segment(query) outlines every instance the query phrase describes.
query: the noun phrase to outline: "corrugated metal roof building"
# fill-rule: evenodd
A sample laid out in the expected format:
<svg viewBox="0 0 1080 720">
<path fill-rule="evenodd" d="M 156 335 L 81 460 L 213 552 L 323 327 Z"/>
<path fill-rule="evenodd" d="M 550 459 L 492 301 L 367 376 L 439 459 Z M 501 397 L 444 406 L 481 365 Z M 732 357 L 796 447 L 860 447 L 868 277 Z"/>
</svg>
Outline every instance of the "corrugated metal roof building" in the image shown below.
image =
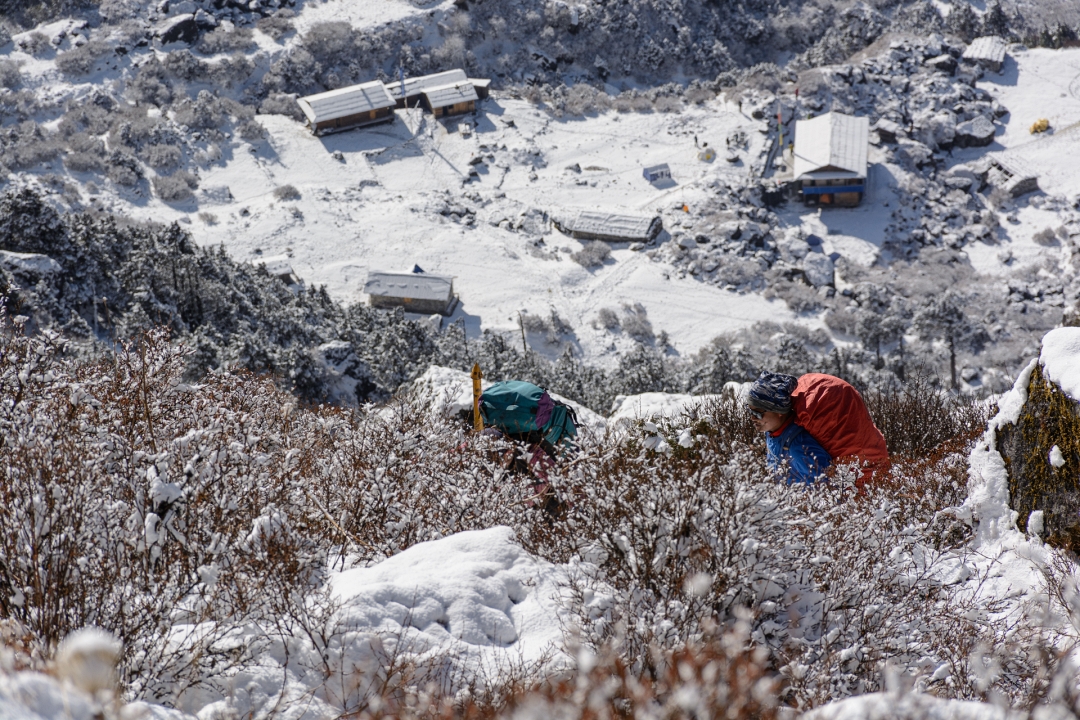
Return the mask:
<svg viewBox="0 0 1080 720">
<path fill-rule="evenodd" d="M 422 104 L 436 117 L 441 117 L 462 114 L 474 111 L 478 96 L 473 84 L 467 80 L 466 81 L 426 88 L 422 94 Z"/>
<path fill-rule="evenodd" d="M 865 117 L 855 117 L 835 112 L 829 112 L 815 118 L 797 121 L 794 144 L 794 177 L 805 203 L 813 205 L 829 205 L 852 206 L 859 204 L 864 196 L 868 162 L 869 120 Z"/>
<path fill-rule="evenodd" d="M 296 101 L 308 120 L 309 126 L 314 134 L 319 135 L 366 125 L 392 120 L 395 101 L 381 81 L 365 83 L 300 98 Z"/>
<path fill-rule="evenodd" d="M 368 276 L 363 292 L 369 295 L 371 307 L 379 308 L 403 307 L 406 311 L 427 314 L 437 313 L 450 316 L 458 302 L 453 293 L 453 278 L 425 273 L 400 273 L 371 271 Z"/>
<path fill-rule="evenodd" d="M 457 69 L 439 73 L 411 78 L 406 78 L 403 82 L 399 81 L 391 83 L 386 87 L 395 100 L 398 108 L 418 106 L 422 93 L 427 89 L 449 84 L 469 82 L 464 70 Z"/>
<path fill-rule="evenodd" d="M 648 242 L 657 236 L 663 228 L 660 216 L 628 214 L 596 210 L 586 210 L 578 213 L 568 227 L 559 227 L 574 238 L 602 240 L 613 242 Z"/>
<path fill-rule="evenodd" d="M 1004 39 L 996 36 L 983 36 L 973 40 L 963 54 L 963 58 L 995 71 L 1001 71 L 1004 65 L 1007 45 Z"/>
</svg>

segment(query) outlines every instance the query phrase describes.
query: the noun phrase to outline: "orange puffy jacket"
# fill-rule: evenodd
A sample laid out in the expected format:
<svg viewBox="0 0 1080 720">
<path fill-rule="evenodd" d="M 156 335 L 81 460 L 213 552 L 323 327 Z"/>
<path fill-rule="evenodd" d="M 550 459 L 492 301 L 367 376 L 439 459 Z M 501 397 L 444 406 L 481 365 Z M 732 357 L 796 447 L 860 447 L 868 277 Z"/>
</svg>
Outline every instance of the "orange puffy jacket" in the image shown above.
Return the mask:
<svg viewBox="0 0 1080 720">
<path fill-rule="evenodd" d="M 853 386 L 839 378 L 825 374 L 811 373 L 799 378 L 792 400 L 796 416 L 795 421 L 809 432 L 831 456 L 835 465 L 847 460 L 858 459 L 865 468 L 856 485 L 860 488 L 877 473 L 887 473 L 890 463 L 885 439 L 873 422 L 863 399 Z"/>
</svg>

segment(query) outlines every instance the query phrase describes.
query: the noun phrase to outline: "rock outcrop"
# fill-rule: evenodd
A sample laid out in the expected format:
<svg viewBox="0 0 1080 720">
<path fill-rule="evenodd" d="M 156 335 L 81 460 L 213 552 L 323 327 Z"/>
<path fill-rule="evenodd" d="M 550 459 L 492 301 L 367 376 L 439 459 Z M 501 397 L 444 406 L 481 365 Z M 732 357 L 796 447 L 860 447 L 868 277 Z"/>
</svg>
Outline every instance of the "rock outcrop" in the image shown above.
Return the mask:
<svg viewBox="0 0 1080 720">
<path fill-rule="evenodd" d="M 1032 369 L 1027 386 L 1027 396 L 1015 422 L 999 425 L 996 435 L 996 448 L 1004 461 L 1007 473 L 1010 505 L 1017 513 L 1017 526 L 1023 531 L 1042 535 L 1047 543 L 1080 555 L 1080 408 L 1072 382 L 1080 383 L 1080 328 L 1061 328 L 1046 334 L 1039 362 Z M 1036 511 L 1042 511 L 1042 528 L 1029 527 L 1029 520 Z"/>
</svg>

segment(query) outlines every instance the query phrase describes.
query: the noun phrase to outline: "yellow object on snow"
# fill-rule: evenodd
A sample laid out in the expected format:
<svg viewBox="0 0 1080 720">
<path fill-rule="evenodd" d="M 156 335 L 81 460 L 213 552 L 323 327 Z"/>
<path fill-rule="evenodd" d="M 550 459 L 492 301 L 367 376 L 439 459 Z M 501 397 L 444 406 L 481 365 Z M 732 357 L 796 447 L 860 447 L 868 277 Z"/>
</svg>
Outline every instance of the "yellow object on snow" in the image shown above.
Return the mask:
<svg viewBox="0 0 1080 720">
<path fill-rule="evenodd" d="M 698 160 L 705 162 L 711 162 L 715 160 L 716 154 L 713 148 L 709 147 L 705 147 L 705 148 L 698 152 Z"/>
<path fill-rule="evenodd" d="M 1045 132 L 1050 128 L 1049 120 L 1045 118 L 1040 118 L 1030 128 L 1030 133 L 1035 134 Z"/>
</svg>

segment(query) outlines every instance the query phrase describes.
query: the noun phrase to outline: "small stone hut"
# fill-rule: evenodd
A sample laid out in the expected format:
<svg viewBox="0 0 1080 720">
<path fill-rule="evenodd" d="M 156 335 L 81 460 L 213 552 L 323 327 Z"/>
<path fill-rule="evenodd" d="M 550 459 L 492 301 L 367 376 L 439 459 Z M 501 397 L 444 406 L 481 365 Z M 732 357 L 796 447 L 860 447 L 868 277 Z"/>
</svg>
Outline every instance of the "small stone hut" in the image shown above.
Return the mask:
<svg viewBox="0 0 1080 720">
<path fill-rule="evenodd" d="M 983 36 L 973 40 L 962 55 L 964 59 L 975 63 L 987 69 L 999 72 L 1003 69 L 1006 55 L 1006 43 L 1004 39 L 994 36 Z"/>
<path fill-rule="evenodd" d="M 303 97 L 298 99 L 297 103 L 306 117 L 311 130 L 315 135 L 320 135 L 393 120 L 395 103 L 385 85 L 380 80 Z"/>
<path fill-rule="evenodd" d="M 643 168 L 643 176 L 649 183 L 672 179 L 671 171 L 668 164 L 665 163 Z"/>
<path fill-rule="evenodd" d="M 407 312 L 448 315 L 452 313 L 458 302 L 453 290 L 453 278 L 421 272 L 389 272 L 371 271 L 368 276 L 363 290 L 369 297 L 371 307 L 382 308 L 403 307 Z"/>
</svg>

